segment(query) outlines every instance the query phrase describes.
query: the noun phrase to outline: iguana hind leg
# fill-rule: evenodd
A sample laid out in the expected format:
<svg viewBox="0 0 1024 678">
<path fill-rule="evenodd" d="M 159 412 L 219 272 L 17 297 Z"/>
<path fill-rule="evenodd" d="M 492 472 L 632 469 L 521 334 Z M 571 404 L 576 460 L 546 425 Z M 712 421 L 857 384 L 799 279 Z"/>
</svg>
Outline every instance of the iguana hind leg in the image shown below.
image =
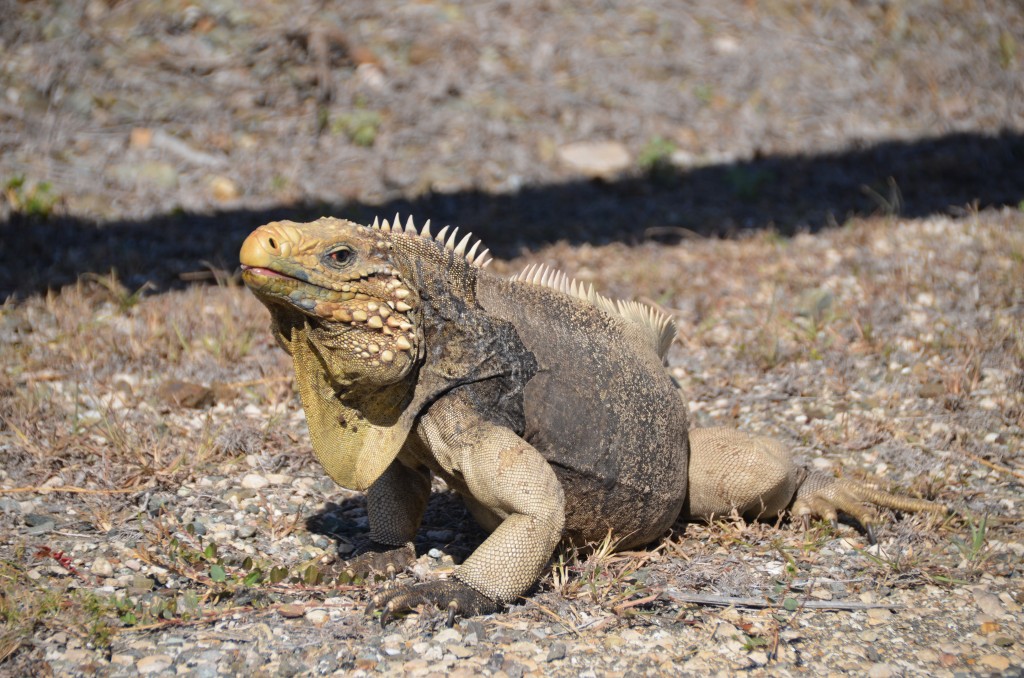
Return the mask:
<svg viewBox="0 0 1024 678">
<path fill-rule="evenodd" d="M 853 481 L 838 479 L 828 474 L 804 469 L 793 463 L 786 448 L 776 440 L 725 428 L 691 429 L 688 497 L 684 510 L 687 517 L 700 518 L 728 515 L 734 510 L 747 519 L 775 517 L 787 509 L 802 518 L 819 517 L 835 521 L 840 512 L 850 515 L 866 529 L 870 540 L 874 542 L 873 528 L 877 515 L 873 505 L 904 511 L 945 514 L 948 510 L 940 504 L 887 493 Z"/>
<path fill-rule="evenodd" d="M 728 516 L 734 511 L 748 519 L 775 517 L 789 506 L 806 473 L 792 462 L 784 447 L 774 439 L 746 434 L 732 429 L 716 427 L 691 429 L 689 433 L 690 451 L 688 471 L 688 494 L 684 510 L 684 517 L 709 519 L 715 516 Z"/>
</svg>

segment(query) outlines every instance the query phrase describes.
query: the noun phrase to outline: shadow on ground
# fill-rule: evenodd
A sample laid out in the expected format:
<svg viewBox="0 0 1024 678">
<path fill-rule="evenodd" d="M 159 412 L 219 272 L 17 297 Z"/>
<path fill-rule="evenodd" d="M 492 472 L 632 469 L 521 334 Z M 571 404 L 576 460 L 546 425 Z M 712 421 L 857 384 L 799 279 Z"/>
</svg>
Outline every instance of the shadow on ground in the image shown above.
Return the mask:
<svg viewBox="0 0 1024 678">
<path fill-rule="evenodd" d="M 415 538 L 417 555 L 422 555 L 433 549 L 438 549 L 453 558 L 456 563 L 460 563 L 471 554 L 487 535 L 470 516 L 463 502 L 452 492 L 435 492 L 431 494 L 423 520 Z M 369 529 L 366 520 L 366 504 L 365 495 L 343 500 L 339 503 L 327 502 L 323 508 L 306 519 L 306 527 L 311 533 L 323 535 L 333 539 L 342 559 L 361 553 L 370 546 Z"/>
<path fill-rule="evenodd" d="M 0 300 L 16 295 L 21 297 L 72 283 L 84 272 L 107 273 L 116 268 L 121 280 L 133 290 L 149 280 L 160 291 L 184 284 L 182 275 L 212 267 L 234 271 L 239 243 L 256 226 L 275 219 L 310 220 L 327 214 L 367 222 L 377 215 L 411 214 L 438 224 L 451 223 L 479 235 L 498 257 L 509 257 L 560 239 L 573 243 L 640 242 L 649 238 L 673 240 L 692 234 L 726 237 L 747 230 L 773 228 L 786 235 L 799 230 L 815 231 L 853 217 L 882 213 L 912 218 L 954 213 L 972 204 L 980 208 L 1019 204 L 1024 197 L 1024 134 L 1005 132 L 995 135 L 964 133 L 911 141 L 891 141 L 835 153 L 815 155 L 770 156 L 679 171 L 667 165 L 654 167 L 644 175 L 609 181 L 583 181 L 526 187 L 514 194 L 496 195 L 475 191 L 429 195 L 377 205 L 355 203 L 286 205 L 266 210 L 237 210 L 211 214 L 172 213 L 145 220 L 102 223 L 67 216 L 40 221 L 17 215 L 0 224 Z"/>
</svg>

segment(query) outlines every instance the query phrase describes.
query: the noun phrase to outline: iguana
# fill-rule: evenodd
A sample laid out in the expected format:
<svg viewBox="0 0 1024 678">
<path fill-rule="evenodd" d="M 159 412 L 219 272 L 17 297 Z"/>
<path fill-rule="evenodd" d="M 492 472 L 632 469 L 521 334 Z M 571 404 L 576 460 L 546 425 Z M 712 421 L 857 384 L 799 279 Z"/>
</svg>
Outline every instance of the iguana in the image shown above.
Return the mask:
<svg viewBox="0 0 1024 678">
<path fill-rule="evenodd" d="M 490 536 L 445 580 L 391 588 L 371 598 L 367 612 L 382 611 L 381 622 L 428 601 L 448 611 L 448 618 L 492 612 L 517 599 L 535 583 L 560 540 L 595 542 L 614 532 L 619 549 L 641 546 L 662 536 L 680 515 L 702 519 L 736 512 L 747 518 L 774 517 L 783 512 L 834 519 L 841 510 L 869 528 L 876 515 L 867 502 L 904 511 L 946 511 L 940 504 L 893 495 L 796 466 L 780 442 L 723 428 L 690 429 L 686 402 L 664 364 L 677 330 L 673 319 L 641 303 L 611 300 L 551 269 L 536 265 L 509 280 L 486 271 L 489 255 L 472 236 L 418 229 L 411 218 L 403 226 L 397 218 L 368 226 L 326 217 L 310 223 L 272 222 L 253 231 L 240 250 L 244 282 L 270 311 L 273 335 L 291 356 L 314 451 L 327 473 L 342 487 L 366 491 L 370 536 L 379 549 L 354 560 L 353 568 L 400 568 L 414 557 L 411 543 L 423 515 L 434 473 L 455 490 Z"/>
</svg>

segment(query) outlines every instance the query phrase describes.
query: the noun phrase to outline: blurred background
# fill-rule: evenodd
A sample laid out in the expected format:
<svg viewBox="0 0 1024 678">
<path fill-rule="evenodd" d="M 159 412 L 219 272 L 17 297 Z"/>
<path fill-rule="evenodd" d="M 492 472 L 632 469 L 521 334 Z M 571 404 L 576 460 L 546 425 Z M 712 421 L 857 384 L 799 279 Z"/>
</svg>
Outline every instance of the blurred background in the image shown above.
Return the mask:
<svg viewBox="0 0 1024 678">
<path fill-rule="evenodd" d="M 328 215 L 364 220 L 406 212 L 472 230 L 503 258 L 550 243 L 676 242 L 695 233 L 726 236 L 767 227 L 785 234 L 842 224 L 854 215 L 882 214 L 918 217 L 1021 204 L 1024 196 L 1024 10 L 1020 2 L 969 0 L 872 1 L 710 0 L 647 2 L 327 2 L 99 0 L 54 2 L 0 0 L 0 299 L 30 295 L 73 282 L 84 272 L 116 272 L 132 290 L 149 281 L 157 291 L 235 269 L 238 245 L 251 228 L 273 218 L 308 219 Z"/>
</svg>

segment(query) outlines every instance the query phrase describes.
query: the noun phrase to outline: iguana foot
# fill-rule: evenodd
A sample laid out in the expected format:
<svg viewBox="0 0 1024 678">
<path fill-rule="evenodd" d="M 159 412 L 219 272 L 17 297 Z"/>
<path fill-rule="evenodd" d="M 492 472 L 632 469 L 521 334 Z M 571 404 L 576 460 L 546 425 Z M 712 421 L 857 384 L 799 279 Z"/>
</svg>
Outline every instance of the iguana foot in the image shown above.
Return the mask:
<svg viewBox="0 0 1024 678">
<path fill-rule="evenodd" d="M 877 543 L 874 527 L 877 523 L 877 511 L 871 504 L 906 512 L 927 512 L 943 515 L 949 512 L 946 507 L 937 503 L 892 494 L 852 481 L 838 479 L 826 474 L 812 471 L 798 490 L 791 510 L 794 516 L 800 517 L 805 521 L 811 517 L 819 517 L 836 524 L 840 512 L 853 517 L 864 529 L 871 544 Z"/>
<path fill-rule="evenodd" d="M 380 592 L 372 597 L 366 608 L 366 616 L 371 616 L 380 610 L 380 622 L 382 627 L 397 616 L 413 611 L 417 606 L 430 603 L 447 612 L 446 626 L 451 627 L 454 623 L 456 616 L 470 616 L 493 613 L 499 609 L 498 603 L 480 593 L 465 583 L 453 578 L 422 583 L 410 586 L 403 586 Z"/>
<path fill-rule="evenodd" d="M 397 574 L 407 568 L 416 559 L 415 548 L 412 541 L 398 548 L 392 546 L 373 542 L 367 551 L 346 562 L 340 563 L 332 568 L 335 573 L 350 580 L 357 578 L 365 578 L 371 574 L 383 575 L 390 579 L 394 579 Z"/>
</svg>

